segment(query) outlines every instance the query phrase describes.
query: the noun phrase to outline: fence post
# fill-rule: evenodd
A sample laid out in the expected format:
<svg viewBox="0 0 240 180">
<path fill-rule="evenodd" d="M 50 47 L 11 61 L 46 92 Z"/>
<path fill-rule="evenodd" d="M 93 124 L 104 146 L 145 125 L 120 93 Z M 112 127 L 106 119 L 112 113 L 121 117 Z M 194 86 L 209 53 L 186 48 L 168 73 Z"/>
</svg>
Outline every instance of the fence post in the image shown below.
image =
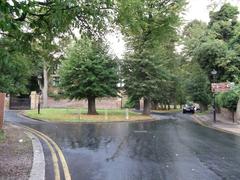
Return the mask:
<svg viewBox="0 0 240 180">
<path fill-rule="evenodd" d="M 6 94 L 4 93 L 0 93 L 0 129 L 2 129 L 3 128 L 4 114 L 5 98 Z"/>
<path fill-rule="evenodd" d="M 127 107 L 126 112 L 126 120 L 129 120 L 129 109 Z"/>
<path fill-rule="evenodd" d="M 79 108 L 79 120 L 81 120 L 81 108 Z"/>
</svg>

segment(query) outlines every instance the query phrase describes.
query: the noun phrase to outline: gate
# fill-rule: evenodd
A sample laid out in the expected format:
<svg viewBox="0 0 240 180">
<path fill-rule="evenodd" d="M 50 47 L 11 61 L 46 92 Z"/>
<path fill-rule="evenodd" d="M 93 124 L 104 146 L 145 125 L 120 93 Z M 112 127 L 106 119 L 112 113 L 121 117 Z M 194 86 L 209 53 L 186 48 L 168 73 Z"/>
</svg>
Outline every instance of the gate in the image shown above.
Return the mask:
<svg viewBox="0 0 240 180">
<path fill-rule="evenodd" d="M 14 97 L 10 96 L 9 107 L 9 109 L 14 110 L 26 110 L 30 109 L 31 105 L 31 101 L 30 97 Z"/>
</svg>

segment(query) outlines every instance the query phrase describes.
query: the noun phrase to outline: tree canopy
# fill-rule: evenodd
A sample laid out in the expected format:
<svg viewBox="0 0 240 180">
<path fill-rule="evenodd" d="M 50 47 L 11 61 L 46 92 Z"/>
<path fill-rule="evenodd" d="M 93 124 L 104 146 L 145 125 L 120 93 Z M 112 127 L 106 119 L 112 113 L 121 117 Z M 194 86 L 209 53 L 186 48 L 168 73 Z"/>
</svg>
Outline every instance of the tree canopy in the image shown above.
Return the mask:
<svg viewBox="0 0 240 180">
<path fill-rule="evenodd" d="M 118 18 L 123 32 L 127 37 L 129 51 L 123 62 L 123 73 L 124 85 L 128 95 L 137 97 L 138 98 L 144 98 L 144 114 L 149 114 L 151 101 L 159 92 L 159 91 L 170 74 L 167 70 L 167 66 L 171 64 L 170 61 L 173 61 L 174 53 L 174 44 L 177 39 L 177 33 L 176 29 L 180 24 L 180 19 L 179 14 L 182 10 L 185 3 L 183 0 L 171 1 L 172 0 L 167 1 L 163 0 L 162 1 L 148 0 L 146 1 L 138 0 L 132 1 L 119 1 L 119 14 Z"/>
<path fill-rule="evenodd" d="M 109 56 L 105 47 L 100 42 L 96 42 L 86 37 L 85 37 L 78 41 L 77 41 L 67 54 L 66 60 L 63 63 L 60 73 L 60 82 L 63 89 L 65 95 L 71 99 L 83 99 L 88 98 L 89 108 L 88 114 L 96 114 L 95 102 L 95 98 L 100 97 L 113 96 L 117 96 L 117 85 L 118 81 L 117 68 L 118 70 L 116 61 Z"/>
<path fill-rule="evenodd" d="M 239 13 L 238 7 L 236 7 L 226 2 L 218 11 L 210 12 L 210 22 L 206 24 L 200 21 L 195 20 L 191 22 L 185 27 L 184 32 L 184 54 L 188 62 L 190 69 L 194 67 L 199 66 L 199 75 L 197 75 L 199 82 L 192 82 L 192 84 L 187 84 L 188 89 L 194 88 L 192 86 L 210 87 L 208 81 L 213 82 L 214 80 L 211 72 L 214 68 L 217 72 L 216 82 L 223 82 L 228 81 L 232 82 L 239 83 L 240 71 L 239 72 L 240 62 L 240 55 L 239 46 L 240 48 L 239 35 L 240 23 L 237 18 Z M 234 96 L 231 92 L 224 94 L 223 102 L 225 103 L 224 107 L 228 107 L 232 112 L 232 104 L 236 104 L 236 101 L 232 101 Z M 195 92 L 193 93 L 191 98 L 196 100 L 196 93 L 199 93 L 200 97 L 206 97 L 200 102 L 207 102 L 208 97 L 207 92 L 200 88 L 195 87 Z M 201 80 L 208 75 L 208 80 L 202 81 Z"/>
<path fill-rule="evenodd" d="M 76 0 L 61 1 L 55 0 L 45 1 L 32 0 L 28 1 L 0 1 L 0 47 L 4 49 L 6 55 L 0 61 L 6 61 L 5 58 L 13 54 L 23 54 L 30 61 L 42 60 L 46 61 L 51 58 L 53 43 L 56 38 L 60 39 L 66 36 L 74 35 L 73 30 L 78 29 L 80 33 L 85 33 L 89 35 L 98 38 L 102 37 L 102 34 L 105 33 L 106 24 L 111 22 L 112 16 L 113 1 L 112 0 L 101 2 L 95 0 L 90 3 L 84 2 L 80 2 Z M 25 74 L 31 75 L 31 68 L 27 69 L 29 72 Z M 0 84 L 5 89 L 7 89 L 6 84 Z M 41 74 L 42 71 L 37 70 Z"/>
</svg>

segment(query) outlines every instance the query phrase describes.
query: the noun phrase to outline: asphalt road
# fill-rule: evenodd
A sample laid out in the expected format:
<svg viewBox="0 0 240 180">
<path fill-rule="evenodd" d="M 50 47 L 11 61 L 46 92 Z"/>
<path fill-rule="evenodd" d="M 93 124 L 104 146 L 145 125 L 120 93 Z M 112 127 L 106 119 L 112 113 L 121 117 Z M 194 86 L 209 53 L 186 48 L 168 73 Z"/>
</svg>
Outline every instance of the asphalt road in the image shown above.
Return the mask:
<svg viewBox="0 0 240 180">
<path fill-rule="evenodd" d="M 72 178 L 75 180 L 169 180 L 199 180 L 240 179 L 240 137 L 233 135 L 206 128 L 192 122 L 190 115 L 175 114 L 167 115 L 153 115 L 159 120 L 154 122 L 120 123 L 68 124 L 62 124 L 48 123 L 36 121 L 30 121 L 17 116 L 15 112 L 6 112 L 5 116 L 7 121 L 18 123 L 31 127 L 44 133 L 53 139 L 59 146 L 63 152 L 68 164 Z M 46 179 L 52 179 L 51 165 L 47 161 L 46 172 Z M 50 152 L 45 152 L 48 157 Z"/>
</svg>

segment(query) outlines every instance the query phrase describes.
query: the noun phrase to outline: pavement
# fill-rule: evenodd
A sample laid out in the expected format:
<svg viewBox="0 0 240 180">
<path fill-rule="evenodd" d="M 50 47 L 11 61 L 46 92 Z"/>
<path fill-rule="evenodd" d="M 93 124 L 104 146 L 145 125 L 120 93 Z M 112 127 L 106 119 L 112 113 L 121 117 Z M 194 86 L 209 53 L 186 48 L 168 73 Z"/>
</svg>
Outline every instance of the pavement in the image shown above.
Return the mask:
<svg viewBox="0 0 240 180">
<path fill-rule="evenodd" d="M 33 158 L 32 159 L 34 152 L 31 150 L 33 149 L 31 140 L 21 127 L 17 126 L 15 126 L 9 123 L 5 123 L 3 128 L 5 137 L 0 143 L 0 180 L 6 180 L 17 179 L 26 180 L 29 178 L 32 166 Z M 35 176 L 35 178 L 39 178 L 37 177 Z"/>
<path fill-rule="evenodd" d="M 213 122 L 213 115 L 212 113 L 208 113 L 210 114 L 200 115 L 196 114 L 194 120 L 195 118 L 195 121 L 200 123 L 205 126 L 228 133 L 234 134 L 240 136 L 240 122 L 238 121 L 233 123 L 231 120 L 227 119 L 223 116 L 221 114 L 217 114 L 216 119 L 218 120 L 215 122 Z"/>
<path fill-rule="evenodd" d="M 205 127 L 193 122 L 193 116 L 179 113 L 165 114 L 160 114 L 156 113 L 153 115 L 156 121 L 148 122 L 130 122 L 108 123 L 71 123 L 67 124 L 36 121 L 18 115 L 13 111 L 9 111 L 5 113 L 5 120 L 9 122 L 29 128 L 34 135 L 45 138 L 39 138 L 43 148 L 45 159 L 45 180 L 57 179 L 96 180 L 140 180 L 194 180 L 205 179 L 218 180 L 223 179 L 238 180 L 240 176 L 240 156 L 238 156 L 240 149 L 240 137 Z M 54 160 L 54 153 L 50 152 L 52 147 L 57 159 Z M 66 167 L 69 171 L 69 176 L 66 176 Z M 61 161 L 65 158 L 65 164 Z M 48 143 L 51 145 L 49 148 Z"/>
</svg>

